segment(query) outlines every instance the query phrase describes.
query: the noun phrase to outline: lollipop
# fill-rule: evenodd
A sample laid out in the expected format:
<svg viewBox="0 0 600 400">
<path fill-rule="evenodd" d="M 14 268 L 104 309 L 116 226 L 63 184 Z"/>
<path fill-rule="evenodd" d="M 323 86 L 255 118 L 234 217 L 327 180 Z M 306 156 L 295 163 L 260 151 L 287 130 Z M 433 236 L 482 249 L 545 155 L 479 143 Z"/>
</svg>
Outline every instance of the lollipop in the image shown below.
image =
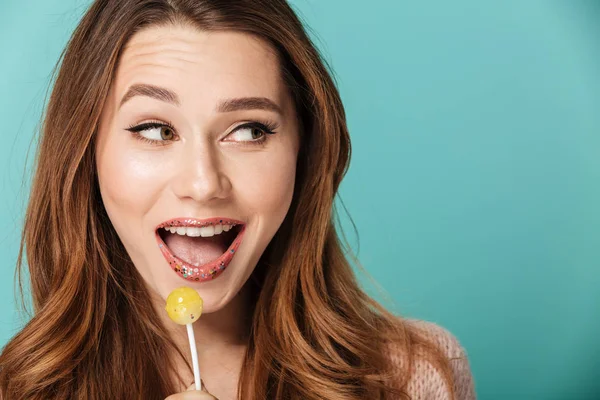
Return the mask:
<svg viewBox="0 0 600 400">
<path fill-rule="evenodd" d="M 201 383 L 198 362 L 197 352 L 192 324 L 199 318 L 202 312 L 203 304 L 203 300 L 196 291 L 188 287 L 181 287 L 172 291 L 166 299 L 166 305 L 165 309 L 172 320 L 179 325 L 186 325 L 191 351 L 194 374 L 195 384 L 196 390 L 201 390 Z"/>
</svg>

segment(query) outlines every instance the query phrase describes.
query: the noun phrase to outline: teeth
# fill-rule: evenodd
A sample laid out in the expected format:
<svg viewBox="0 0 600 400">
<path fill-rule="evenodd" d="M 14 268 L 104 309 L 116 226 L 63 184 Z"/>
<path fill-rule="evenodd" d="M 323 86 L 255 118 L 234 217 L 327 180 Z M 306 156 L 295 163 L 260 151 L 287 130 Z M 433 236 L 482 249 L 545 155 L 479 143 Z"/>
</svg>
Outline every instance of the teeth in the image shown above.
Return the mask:
<svg viewBox="0 0 600 400">
<path fill-rule="evenodd" d="M 199 237 L 201 234 L 201 228 L 193 227 L 188 227 L 187 226 L 186 231 L 187 236 L 194 237 Z"/>
<path fill-rule="evenodd" d="M 202 227 L 164 227 L 165 230 L 175 234 L 182 235 L 186 235 L 190 237 L 211 237 L 220 234 L 224 232 L 227 232 L 235 225 L 218 224 Z"/>
<path fill-rule="evenodd" d="M 215 232 L 215 230 L 213 226 L 207 226 L 199 228 L 201 237 L 210 237 L 214 236 Z"/>
</svg>

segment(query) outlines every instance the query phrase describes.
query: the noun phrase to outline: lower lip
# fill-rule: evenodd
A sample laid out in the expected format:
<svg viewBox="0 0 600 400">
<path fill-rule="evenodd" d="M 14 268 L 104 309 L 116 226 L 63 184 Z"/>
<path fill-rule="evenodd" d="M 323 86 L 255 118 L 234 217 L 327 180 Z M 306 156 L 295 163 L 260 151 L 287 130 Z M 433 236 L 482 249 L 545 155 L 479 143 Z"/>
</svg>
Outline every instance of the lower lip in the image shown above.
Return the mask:
<svg viewBox="0 0 600 400">
<path fill-rule="evenodd" d="M 160 249 L 172 270 L 184 279 L 193 282 L 204 282 L 214 279 L 224 272 L 236 253 L 238 248 L 242 241 L 246 228 L 244 224 L 237 236 L 224 254 L 209 263 L 199 266 L 195 266 L 180 259 L 171 253 L 157 231 L 155 235 Z"/>
</svg>

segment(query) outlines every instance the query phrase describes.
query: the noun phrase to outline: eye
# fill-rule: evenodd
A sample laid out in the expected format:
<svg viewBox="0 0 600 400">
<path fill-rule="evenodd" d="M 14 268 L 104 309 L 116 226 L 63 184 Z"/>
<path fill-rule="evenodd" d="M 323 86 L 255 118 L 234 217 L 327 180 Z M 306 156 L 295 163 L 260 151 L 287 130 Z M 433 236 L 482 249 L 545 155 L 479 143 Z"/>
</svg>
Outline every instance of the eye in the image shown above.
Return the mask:
<svg viewBox="0 0 600 400">
<path fill-rule="evenodd" d="M 126 130 L 130 131 L 136 139 L 146 142 L 153 145 L 166 145 L 177 139 L 177 135 L 171 123 L 157 122 L 149 122 L 126 128 Z M 223 140 L 225 141 L 240 142 L 246 144 L 262 144 L 267 140 L 266 135 L 275 134 L 275 129 L 279 126 L 275 123 L 266 121 L 263 123 L 257 121 L 253 121 L 240 125 Z M 233 140 L 227 139 L 231 137 L 235 138 Z"/>
<path fill-rule="evenodd" d="M 236 129 L 230 136 L 236 136 L 242 141 L 251 141 L 259 139 L 266 134 L 260 128 L 252 126 L 253 127 L 248 126 Z"/>
<path fill-rule="evenodd" d="M 151 123 L 146 123 L 133 127 L 127 128 L 129 131 L 138 133 L 142 137 L 149 140 L 158 141 L 173 140 L 174 136 L 174 131 L 172 127 L 166 124 L 161 123 L 149 122 Z"/>
<path fill-rule="evenodd" d="M 273 130 L 276 129 L 276 125 L 273 123 L 268 123 L 264 124 L 259 122 L 248 122 L 250 123 L 243 124 L 239 126 L 231 133 L 227 136 L 228 140 L 225 141 L 244 142 L 260 142 L 264 141 L 267 134 L 272 134 L 277 133 Z M 233 140 L 229 140 L 230 136 L 234 138 Z"/>
</svg>

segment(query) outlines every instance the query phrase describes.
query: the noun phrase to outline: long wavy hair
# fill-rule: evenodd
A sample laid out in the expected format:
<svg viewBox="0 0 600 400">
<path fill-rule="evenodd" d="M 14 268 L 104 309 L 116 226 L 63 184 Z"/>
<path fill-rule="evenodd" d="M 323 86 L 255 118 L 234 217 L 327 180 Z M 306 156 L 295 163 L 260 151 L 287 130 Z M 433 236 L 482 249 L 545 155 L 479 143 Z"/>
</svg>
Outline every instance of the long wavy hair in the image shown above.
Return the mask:
<svg viewBox="0 0 600 400">
<path fill-rule="evenodd" d="M 26 257 L 33 303 L 32 319 L 6 345 L 0 357 L 0 396 L 5 399 L 163 399 L 176 391 L 175 357 L 186 359 L 169 336 L 148 299 L 150 295 L 109 220 L 99 192 L 93 148 L 100 115 L 124 45 L 138 31 L 153 25 L 184 24 L 206 31 L 233 30 L 263 38 L 279 55 L 282 78 L 291 92 L 302 128 L 294 198 L 285 220 L 263 254 L 251 278 L 253 305 L 247 348 L 238 387 L 240 400 L 290 399 L 374 399 L 409 398 L 406 388 L 416 354 L 426 354 L 453 392 L 450 366 L 440 349 L 402 319 L 390 313 L 362 291 L 349 258 L 356 261 L 345 241 L 341 241 L 336 229 L 337 211 L 333 201 L 350 162 L 351 148 L 343 105 L 328 66 L 309 38 L 299 18 L 285 0 L 96 0 L 84 15 L 56 66 L 51 95 L 45 112 L 17 265 L 21 297 L 24 263 Z M 389 348 L 404 362 L 391 363 Z"/>
</svg>

